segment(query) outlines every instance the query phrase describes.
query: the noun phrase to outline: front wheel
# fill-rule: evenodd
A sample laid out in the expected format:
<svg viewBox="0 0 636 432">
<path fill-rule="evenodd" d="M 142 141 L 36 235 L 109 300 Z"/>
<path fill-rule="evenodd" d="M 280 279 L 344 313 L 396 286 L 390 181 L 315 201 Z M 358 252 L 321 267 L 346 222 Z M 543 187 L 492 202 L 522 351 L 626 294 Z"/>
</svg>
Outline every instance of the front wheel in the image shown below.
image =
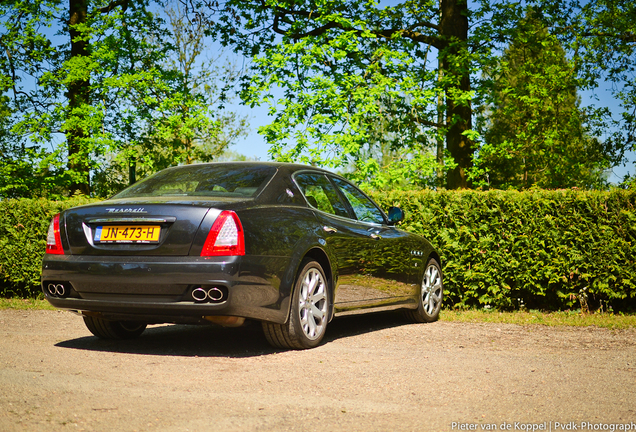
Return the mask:
<svg viewBox="0 0 636 432">
<path fill-rule="evenodd" d="M 267 322 L 262 323 L 265 335 L 269 343 L 274 347 L 288 349 L 306 349 L 318 346 L 323 338 L 326 331 L 329 312 L 329 298 L 327 280 L 320 264 L 316 261 L 306 260 L 301 265 L 301 270 L 294 286 L 290 316 L 286 324 L 279 324 Z"/>
<path fill-rule="evenodd" d="M 420 288 L 418 305 L 417 309 L 406 311 L 406 315 L 410 320 L 421 323 L 433 322 L 438 319 L 441 308 L 443 296 L 443 287 L 441 266 L 436 259 L 431 258 L 427 265 Z"/>
<path fill-rule="evenodd" d="M 85 315 L 83 318 L 86 326 L 92 334 L 102 339 L 132 339 L 141 335 L 148 325 L 143 323 L 124 321 L 110 321 L 97 317 Z"/>
</svg>

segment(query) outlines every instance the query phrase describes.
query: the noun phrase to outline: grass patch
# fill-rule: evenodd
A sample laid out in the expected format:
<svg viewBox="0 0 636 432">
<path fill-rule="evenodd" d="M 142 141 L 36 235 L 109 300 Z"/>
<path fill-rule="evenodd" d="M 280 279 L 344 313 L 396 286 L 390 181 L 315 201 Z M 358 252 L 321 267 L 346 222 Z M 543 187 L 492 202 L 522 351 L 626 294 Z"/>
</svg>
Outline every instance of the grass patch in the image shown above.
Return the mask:
<svg viewBox="0 0 636 432">
<path fill-rule="evenodd" d="M 441 310 L 440 321 L 461 322 L 471 322 L 502 323 L 524 325 L 570 326 L 593 326 L 614 329 L 623 329 L 636 327 L 636 314 L 589 313 L 582 313 L 575 311 L 546 312 L 533 310 L 527 311 L 504 312 L 493 310 L 466 310 L 462 311 L 448 310 Z"/>
<path fill-rule="evenodd" d="M 57 310 L 47 301 L 43 299 L 36 299 L 30 298 L 26 299 L 16 298 L 0 298 L 0 309 L 6 309 L 29 310 Z"/>
<path fill-rule="evenodd" d="M 440 321 L 476 323 L 497 323 L 525 325 L 570 326 L 593 326 L 614 329 L 636 328 L 636 314 L 588 313 L 581 313 L 577 311 L 546 312 L 533 310 L 527 311 L 504 312 L 493 310 L 476 310 L 442 310 L 440 314 Z M 57 310 L 43 299 L 0 298 L 0 309 L 35 310 Z"/>
</svg>

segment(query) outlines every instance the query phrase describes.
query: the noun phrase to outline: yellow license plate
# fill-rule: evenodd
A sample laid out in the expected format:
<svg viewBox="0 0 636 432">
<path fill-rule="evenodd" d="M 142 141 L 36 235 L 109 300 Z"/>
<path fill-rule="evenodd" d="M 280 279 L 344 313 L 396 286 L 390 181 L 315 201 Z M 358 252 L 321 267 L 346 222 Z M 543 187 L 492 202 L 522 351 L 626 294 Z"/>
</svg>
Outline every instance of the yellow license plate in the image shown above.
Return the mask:
<svg viewBox="0 0 636 432">
<path fill-rule="evenodd" d="M 157 243 L 159 240 L 161 228 L 157 225 L 145 225 L 141 226 L 131 225 L 116 225 L 114 226 L 98 226 L 95 232 L 94 240 L 98 242 L 151 243 Z"/>
</svg>

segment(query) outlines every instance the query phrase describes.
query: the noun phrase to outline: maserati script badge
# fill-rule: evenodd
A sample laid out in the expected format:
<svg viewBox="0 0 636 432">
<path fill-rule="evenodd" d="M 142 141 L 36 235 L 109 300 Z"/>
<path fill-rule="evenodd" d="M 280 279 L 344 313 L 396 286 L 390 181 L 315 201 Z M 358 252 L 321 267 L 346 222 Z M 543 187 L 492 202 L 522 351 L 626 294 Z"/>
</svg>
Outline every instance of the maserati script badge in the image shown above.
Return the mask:
<svg viewBox="0 0 636 432">
<path fill-rule="evenodd" d="M 144 210 L 146 209 L 142 207 L 140 208 L 108 208 L 105 210 L 109 213 L 146 213 L 148 212 Z"/>
</svg>

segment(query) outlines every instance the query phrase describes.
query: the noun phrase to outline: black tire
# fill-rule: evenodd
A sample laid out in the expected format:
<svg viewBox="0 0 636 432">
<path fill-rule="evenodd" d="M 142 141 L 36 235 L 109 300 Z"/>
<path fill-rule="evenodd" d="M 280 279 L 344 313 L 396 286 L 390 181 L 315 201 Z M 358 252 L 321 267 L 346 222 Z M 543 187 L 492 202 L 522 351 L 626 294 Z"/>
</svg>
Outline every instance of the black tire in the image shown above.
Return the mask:
<svg viewBox="0 0 636 432">
<path fill-rule="evenodd" d="M 147 326 L 146 324 L 142 323 L 126 321 L 111 321 L 96 317 L 90 316 L 84 316 L 83 318 L 86 326 L 91 333 L 99 338 L 112 340 L 115 339 L 133 339 L 139 336 L 143 333 Z"/>
<path fill-rule="evenodd" d="M 306 259 L 301 265 L 292 295 L 292 301 L 289 318 L 286 324 L 279 324 L 268 322 L 261 323 L 267 340 L 273 347 L 286 349 L 306 349 L 318 346 L 324 337 L 328 323 L 330 303 L 327 279 L 323 270 L 318 262 Z"/>
<path fill-rule="evenodd" d="M 422 323 L 434 322 L 439 318 L 443 297 L 443 283 L 441 266 L 436 259 L 431 258 L 426 267 L 420 289 L 418 305 L 417 309 L 407 310 L 405 313 L 408 319 L 415 322 Z"/>
</svg>

